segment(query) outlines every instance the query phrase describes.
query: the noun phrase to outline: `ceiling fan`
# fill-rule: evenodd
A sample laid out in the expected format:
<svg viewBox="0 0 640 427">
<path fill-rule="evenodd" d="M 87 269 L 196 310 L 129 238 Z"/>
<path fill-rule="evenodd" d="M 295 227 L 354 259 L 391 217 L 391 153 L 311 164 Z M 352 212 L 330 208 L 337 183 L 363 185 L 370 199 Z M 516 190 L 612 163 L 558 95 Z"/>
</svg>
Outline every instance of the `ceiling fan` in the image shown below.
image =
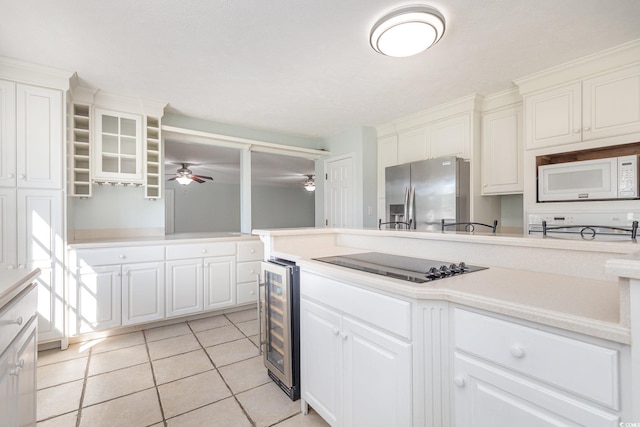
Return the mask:
<svg viewBox="0 0 640 427">
<path fill-rule="evenodd" d="M 192 173 L 192 171 L 188 167 L 192 165 L 188 163 L 180 163 L 182 167 L 176 171 L 176 176 L 168 179 L 169 180 L 177 180 L 177 182 L 183 185 L 187 185 L 194 181 L 200 183 L 204 183 L 206 179 L 213 181 L 213 178 L 209 176 L 197 175 Z"/>
</svg>

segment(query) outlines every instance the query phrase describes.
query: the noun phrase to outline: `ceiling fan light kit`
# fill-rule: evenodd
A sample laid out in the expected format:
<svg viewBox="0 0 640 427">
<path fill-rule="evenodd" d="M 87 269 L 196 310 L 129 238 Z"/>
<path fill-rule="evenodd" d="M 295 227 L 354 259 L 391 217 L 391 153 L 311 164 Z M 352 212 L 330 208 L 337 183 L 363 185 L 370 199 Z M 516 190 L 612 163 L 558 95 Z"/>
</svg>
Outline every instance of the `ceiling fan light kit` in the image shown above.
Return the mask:
<svg viewBox="0 0 640 427">
<path fill-rule="evenodd" d="M 394 10 L 388 13 L 375 23 L 370 33 L 370 43 L 373 49 L 382 54 L 394 57 L 406 57 L 415 55 L 427 49 L 440 40 L 445 30 L 445 20 L 442 14 L 434 8 L 424 5 L 409 5 Z"/>
<path fill-rule="evenodd" d="M 303 184 L 305 189 L 310 192 L 316 191 L 315 190 L 316 186 L 315 185 L 315 179 L 314 175 L 306 175 L 307 177 Z"/>
<path fill-rule="evenodd" d="M 191 165 L 187 163 L 181 163 L 182 167 L 176 171 L 176 176 L 168 179 L 168 181 L 175 180 L 182 185 L 189 185 L 193 181 L 200 183 L 204 183 L 206 179 L 213 181 L 213 178 L 209 176 L 197 175 L 192 173 L 192 171 L 187 167 Z"/>
</svg>

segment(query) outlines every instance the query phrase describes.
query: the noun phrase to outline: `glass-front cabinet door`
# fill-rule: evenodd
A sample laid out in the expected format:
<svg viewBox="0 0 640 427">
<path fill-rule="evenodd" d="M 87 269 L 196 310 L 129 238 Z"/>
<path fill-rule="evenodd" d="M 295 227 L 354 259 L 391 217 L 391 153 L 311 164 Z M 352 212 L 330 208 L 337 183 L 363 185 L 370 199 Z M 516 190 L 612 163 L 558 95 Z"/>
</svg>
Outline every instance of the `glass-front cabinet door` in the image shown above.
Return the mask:
<svg viewBox="0 0 640 427">
<path fill-rule="evenodd" d="M 142 117 L 137 115 L 111 111 L 95 108 L 95 134 L 96 148 L 94 152 L 94 163 L 93 180 L 98 182 L 102 181 L 106 182 L 143 183 L 143 156 Z"/>
</svg>

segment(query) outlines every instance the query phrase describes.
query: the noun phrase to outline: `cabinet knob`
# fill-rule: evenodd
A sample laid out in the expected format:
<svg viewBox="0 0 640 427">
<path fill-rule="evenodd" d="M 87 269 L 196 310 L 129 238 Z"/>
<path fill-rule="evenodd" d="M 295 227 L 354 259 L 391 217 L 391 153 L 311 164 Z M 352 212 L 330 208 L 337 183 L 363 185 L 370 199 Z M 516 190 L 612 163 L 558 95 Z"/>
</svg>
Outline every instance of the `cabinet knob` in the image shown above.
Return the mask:
<svg viewBox="0 0 640 427">
<path fill-rule="evenodd" d="M 250 249 L 250 253 L 252 254 L 255 253 L 255 249 Z"/>
<path fill-rule="evenodd" d="M 10 173 L 6 176 L 8 176 L 8 178 L 14 178 L 15 175 L 12 173 Z"/>
<path fill-rule="evenodd" d="M 253 291 L 250 291 L 250 295 L 255 295 L 255 291 L 251 290 Z"/>
<path fill-rule="evenodd" d="M 14 364 L 14 368 L 10 370 L 9 374 L 13 376 L 19 376 L 21 370 L 24 366 L 24 359 L 20 359 L 19 361 Z"/>
<path fill-rule="evenodd" d="M 202 254 L 206 254 L 207 253 L 206 249 L 202 249 L 201 252 Z"/>
<path fill-rule="evenodd" d="M 346 333 L 342 333 L 341 336 L 343 340 L 347 340 L 348 338 L 348 334 Z"/>
<path fill-rule="evenodd" d="M 590 131 L 590 127 L 584 127 L 583 131 L 584 130 L 586 132 Z"/>
<path fill-rule="evenodd" d="M 255 274 L 255 272 L 256 271 L 252 270 L 251 269 L 250 274 Z"/>
<path fill-rule="evenodd" d="M 123 254 L 122 254 L 120 255 L 119 256 L 120 259 L 124 259 L 127 257 Z"/>
<path fill-rule="evenodd" d="M 21 316 L 20 315 L 17 319 L 10 323 L 14 324 L 21 325 L 22 325 L 23 321 L 23 317 Z"/>
<path fill-rule="evenodd" d="M 26 265 L 20 264 L 18 265 L 18 269 L 22 269 L 26 268 Z"/>
<path fill-rule="evenodd" d="M 488 187 L 488 184 L 483 184 L 483 187 Z"/>
<path fill-rule="evenodd" d="M 333 330 L 333 334 L 336 335 L 338 335 L 340 331 L 339 330 L 338 328 L 334 328 Z"/>
<path fill-rule="evenodd" d="M 574 129 L 574 131 L 573 132 L 577 134 L 580 133 L 580 129 Z"/>
<path fill-rule="evenodd" d="M 18 177 L 19 177 L 19 179 L 23 180 L 25 179 L 25 175 L 24 174 L 20 174 Z"/>
<path fill-rule="evenodd" d="M 516 358 L 520 358 L 524 357 L 525 353 L 523 349 L 517 345 L 512 345 L 510 348 L 510 352 L 513 357 Z"/>
<path fill-rule="evenodd" d="M 457 376 L 454 378 L 454 382 L 457 387 L 464 387 L 465 385 L 465 381 L 463 377 L 461 376 Z"/>
<path fill-rule="evenodd" d="M 8 264 L 7 269 L 12 270 L 16 267 L 13 265 L 9 265 Z"/>
</svg>

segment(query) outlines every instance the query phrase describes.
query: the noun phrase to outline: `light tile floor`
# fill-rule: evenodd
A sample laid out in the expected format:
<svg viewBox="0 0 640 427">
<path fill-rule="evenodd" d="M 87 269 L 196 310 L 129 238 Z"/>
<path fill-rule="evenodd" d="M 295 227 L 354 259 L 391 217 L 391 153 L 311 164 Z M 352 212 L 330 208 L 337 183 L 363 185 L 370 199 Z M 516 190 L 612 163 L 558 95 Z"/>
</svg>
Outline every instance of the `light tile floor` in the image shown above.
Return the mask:
<svg viewBox="0 0 640 427">
<path fill-rule="evenodd" d="M 74 344 L 64 351 L 48 350 L 40 352 L 38 361 L 37 426 L 41 427 L 158 426 L 233 426 L 326 427 L 326 423 L 314 412 L 304 416 L 300 413 L 300 401 L 292 402 L 268 377 L 257 348 L 257 322 L 255 309 L 251 309 L 90 341 Z"/>
</svg>

